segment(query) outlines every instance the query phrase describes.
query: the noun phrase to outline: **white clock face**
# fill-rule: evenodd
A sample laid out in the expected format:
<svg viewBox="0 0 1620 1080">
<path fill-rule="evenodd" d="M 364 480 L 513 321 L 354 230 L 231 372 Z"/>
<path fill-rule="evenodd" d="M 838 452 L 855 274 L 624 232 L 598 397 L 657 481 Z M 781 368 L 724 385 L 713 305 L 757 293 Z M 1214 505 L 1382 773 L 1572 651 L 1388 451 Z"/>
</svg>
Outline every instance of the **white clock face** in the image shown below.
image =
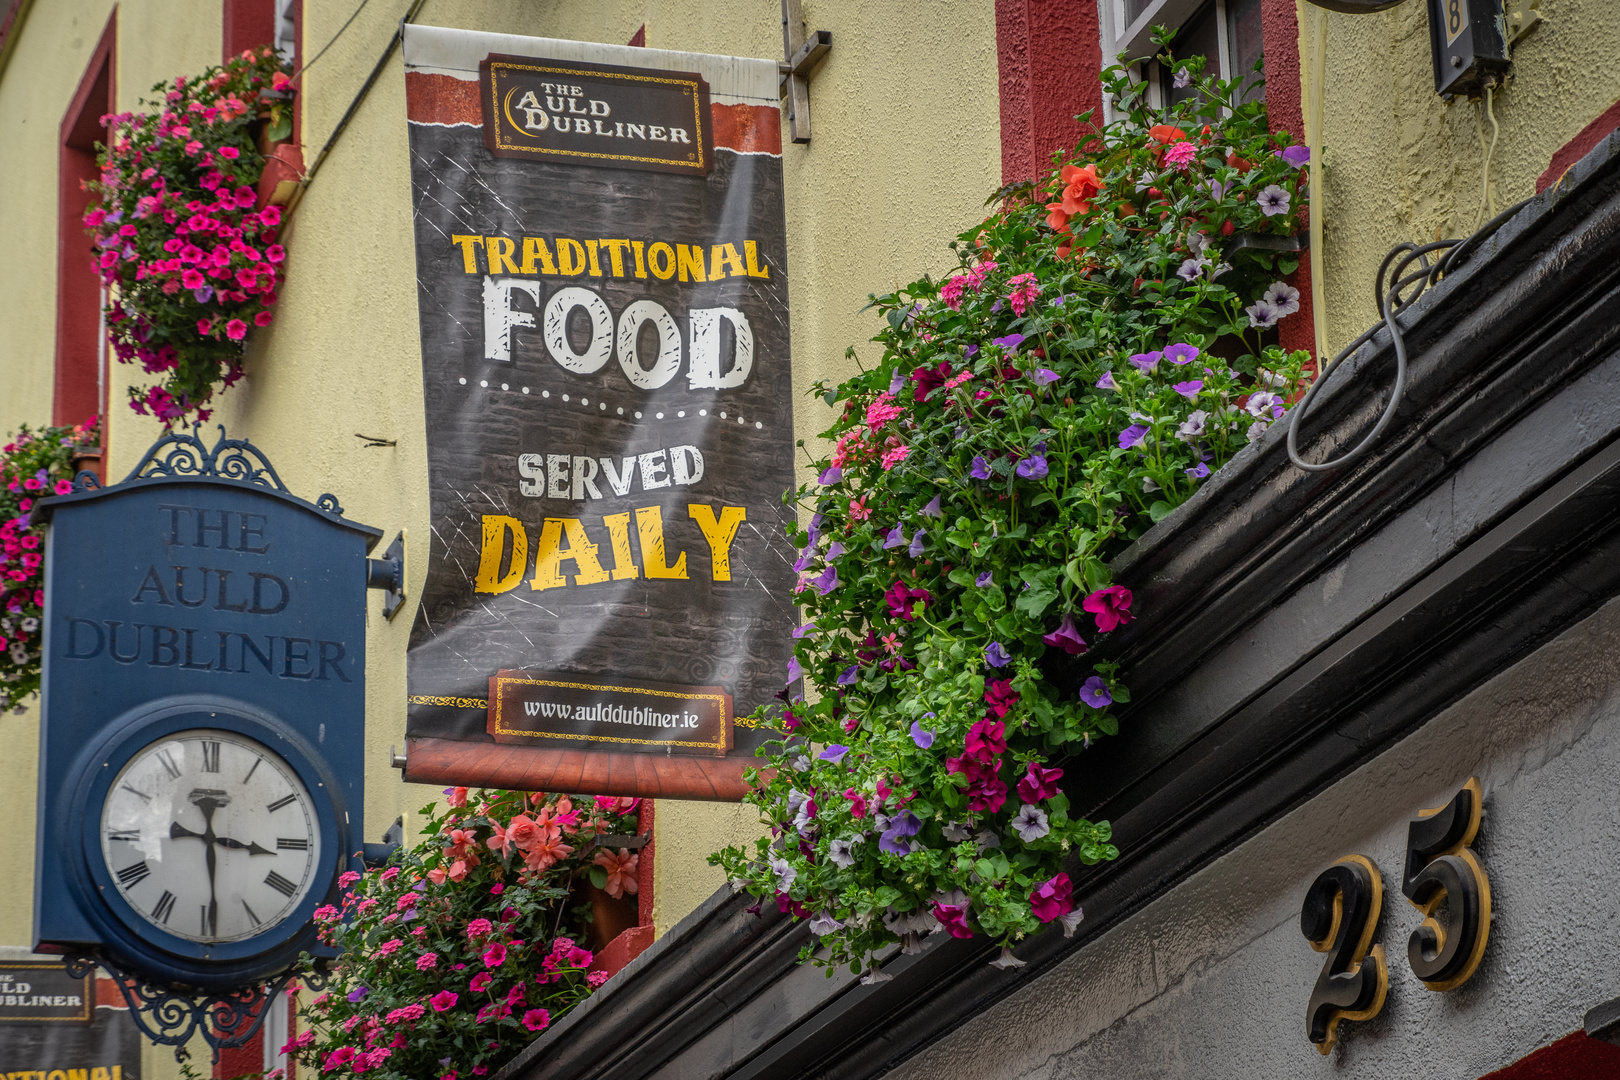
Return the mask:
<svg viewBox="0 0 1620 1080">
<path fill-rule="evenodd" d="M 171 934 L 200 943 L 225 943 L 255 937 L 280 924 L 308 896 L 320 864 L 319 820 L 308 790 L 288 764 L 266 746 L 233 732 L 202 729 L 178 732 L 142 748 L 119 772 L 107 794 L 101 813 L 101 852 L 115 887 L 140 917 Z"/>
</svg>

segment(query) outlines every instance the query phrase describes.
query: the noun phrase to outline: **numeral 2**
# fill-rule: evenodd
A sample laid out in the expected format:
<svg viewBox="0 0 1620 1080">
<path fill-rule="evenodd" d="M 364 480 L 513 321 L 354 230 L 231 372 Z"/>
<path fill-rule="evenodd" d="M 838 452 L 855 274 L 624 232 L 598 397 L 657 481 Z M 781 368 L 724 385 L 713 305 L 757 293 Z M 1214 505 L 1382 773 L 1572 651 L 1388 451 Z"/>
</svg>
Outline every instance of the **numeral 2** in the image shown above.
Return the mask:
<svg viewBox="0 0 1620 1080">
<path fill-rule="evenodd" d="M 1477 970 L 1487 943 L 1491 918 L 1491 898 L 1488 878 L 1470 847 L 1479 831 L 1482 809 L 1481 786 L 1477 777 L 1470 780 L 1445 806 L 1422 812 L 1410 822 L 1402 892 L 1426 917 L 1408 940 L 1408 959 L 1414 973 L 1432 991 L 1447 991 L 1464 983 Z M 1443 901 L 1448 907 L 1444 925 L 1435 913 Z"/>
<path fill-rule="evenodd" d="M 1309 1001 L 1307 1016 L 1308 1038 L 1324 1056 L 1330 1052 L 1336 1040 L 1340 1020 L 1367 1020 L 1381 1012 L 1388 989 L 1387 965 L 1382 945 L 1371 945 L 1382 907 L 1382 878 L 1375 864 L 1362 855 L 1348 855 L 1320 874 L 1307 892 L 1301 914 L 1301 930 L 1314 949 L 1328 954 Z"/>
</svg>

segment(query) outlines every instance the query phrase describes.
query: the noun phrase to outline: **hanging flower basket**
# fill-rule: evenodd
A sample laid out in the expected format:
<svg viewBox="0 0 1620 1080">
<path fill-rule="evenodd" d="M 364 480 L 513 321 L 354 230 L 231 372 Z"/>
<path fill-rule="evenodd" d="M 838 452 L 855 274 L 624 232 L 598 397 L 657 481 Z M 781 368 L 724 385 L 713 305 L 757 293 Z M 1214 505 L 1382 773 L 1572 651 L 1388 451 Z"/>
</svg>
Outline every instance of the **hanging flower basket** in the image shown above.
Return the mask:
<svg viewBox="0 0 1620 1080">
<path fill-rule="evenodd" d="M 258 139 L 291 130 L 291 97 L 261 100 L 261 92 L 286 86 L 286 75 L 269 47 L 238 56 L 192 80 L 184 77 L 154 86 L 153 112 L 108 116 L 109 143 L 100 153 L 100 179 L 90 185 L 97 199 L 84 221 L 97 243 L 99 272 L 108 289 L 107 326 L 117 358 L 157 377 L 155 385 L 129 388 L 131 408 L 169 424 L 206 421 L 214 395 L 239 380 L 247 335 L 272 323 L 286 253 L 276 239 L 283 211 L 260 200 L 258 186 L 267 166 Z"/>
</svg>

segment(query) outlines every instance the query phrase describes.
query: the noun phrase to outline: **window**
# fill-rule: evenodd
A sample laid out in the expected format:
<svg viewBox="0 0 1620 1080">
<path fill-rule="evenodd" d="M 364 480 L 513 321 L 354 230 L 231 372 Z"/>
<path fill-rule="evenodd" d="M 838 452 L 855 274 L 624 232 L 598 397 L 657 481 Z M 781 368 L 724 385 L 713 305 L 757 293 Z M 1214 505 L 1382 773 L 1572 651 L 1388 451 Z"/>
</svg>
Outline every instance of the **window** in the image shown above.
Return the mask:
<svg viewBox="0 0 1620 1080">
<path fill-rule="evenodd" d="M 1170 71 L 1151 59 L 1155 49 L 1151 36 L 1154 25 L 1178 27 L 1172 49 L 1177 58 L 1200 56 L 1206 57 L 1205 73 L 1223 78 L 1248 77 L 1262 57 L 1262 0 L 1099 0 L 1105 63 L 1122 53 L 1136 63 L 1132 69 L 1138 78 L 1150 81 L 1152 103 L 1161 107 L 1189 97 L 1194 90 L 1174 87 Z M 1253 87 L 1245 94 L 1245 100 L 1264 100 L 1264 87 Z"/>
<path fill-rule="evenodd" d="M 76 425 L 104 411 L 107 357 L 106 337 L 102 314 L 103 293 L 92 240 L 82 224 L 91 199 L 83 184 L 98 177 L 95 146 L 107 138 L 100 118 L 114 110 L 112 94 L 116 13 L 102 34 L 60 128 L 56 354 L 53 401 L 53 422 L 58 425 Z"/>
</svg>

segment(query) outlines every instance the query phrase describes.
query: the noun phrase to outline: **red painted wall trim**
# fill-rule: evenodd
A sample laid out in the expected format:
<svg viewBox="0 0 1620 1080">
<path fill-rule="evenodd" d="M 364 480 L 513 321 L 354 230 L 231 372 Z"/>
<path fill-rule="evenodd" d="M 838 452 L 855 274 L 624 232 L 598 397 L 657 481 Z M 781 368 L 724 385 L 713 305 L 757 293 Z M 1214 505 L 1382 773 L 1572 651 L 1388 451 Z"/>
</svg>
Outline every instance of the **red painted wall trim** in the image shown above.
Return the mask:
<svg viewBox="0 0 1620 1080">
<path fill-rule="evenodd" d="M 1576 1031 L 1526 1056 L 1506 1067 L 1487 1074 L 1480 1080 L 1615 1080 L 1620 1077 L 1620 1047 L 1587 1036 L 1584 1031 Z"/>
<path fill-rule="evenodd" d="M 1538 194 L 1557 182 L 1570 167 L 1595 148 L 1599 142 L 1620 127 L 1620 101 L 1617 101 L 1591 122 L 1552 156 L 1548 167 L 1538 179 L 1535 190 Z"/>
<path fill-rule="evenodd" d="M 222 57 L 227 59 L 244 51 L 274 42 L 275 0 L 223 0 L 222 25 Z"/>
<path fill-rule="evenodd" d="M 1096 0 L 995 0 L 997 37 L 1003 183 L 1032 178 L 1050 170 L 1053 151 L 1078 144 L 1086 132 L 1074 117 L 1092 110 L 1094 122 L 1100 127 L 1102 99 L 1100 76 L 1102 61 Z"/>
<path fill-rule="evenodd" d="M 91 198 L 81 185 L 97 177 L 94 144 L 106 137 L 99 118 L 114 110 L 113 89 L 116 85 L 116 8 L 106 25 L 73 98 L 65 112 L 60 128 L 57 296 L 53 422 L 58 425 L 76 424 L 106 409 L 101 384 L 107 381 L 100 369 L 100 282 L 90 239 L 81 222 Z"/>
<path fill-rule="evenodd" d="M 1262 44 L 1266 73 L 1266 100 L 1269 124 L 1273 132 L 1288 132 L 1293 142 L 1304 142 L 1300 39 L 1295 0 L 1262 0 Z M 1303 253 L 1297 270 L 1285 280 L 1300 292 L 1300 310 L 1278 323 L 1279 344 L 1287 350 L 1304 350 L 1314 354 L 1316 350 L 1310 260 L 1308 253 Z M 1308 228 L 1306 219 L 1299 222 L 1302 232 Z"/>
</svg>

